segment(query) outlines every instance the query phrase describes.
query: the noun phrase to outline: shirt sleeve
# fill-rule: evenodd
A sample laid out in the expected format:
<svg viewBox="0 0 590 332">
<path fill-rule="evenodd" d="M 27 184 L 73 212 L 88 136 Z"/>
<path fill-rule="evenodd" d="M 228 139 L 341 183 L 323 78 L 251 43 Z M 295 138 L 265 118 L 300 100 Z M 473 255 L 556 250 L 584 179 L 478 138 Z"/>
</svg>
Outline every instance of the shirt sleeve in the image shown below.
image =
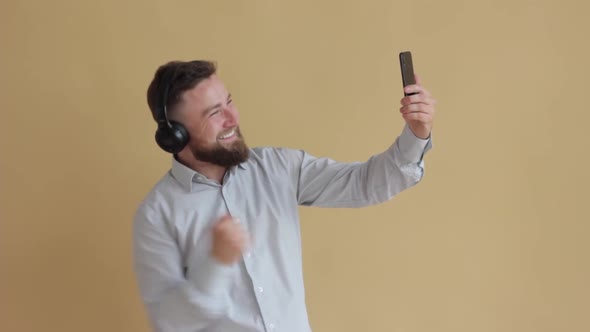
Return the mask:
<svg viewBox="0 0 590 332">
<path fill-rule="evenodd" d="M 317 158 L 305 152 L 301 152 L 298 173 L 297 197 L 299 205 L 326 207 L 360 207 L 378 204 L 387 201 L 397 194 L 421 181 L 424 174 L 424 155 L 432 146 L 432 136 L 425 140 L 416 137 L 406 124 L 401 134 L 387 150 L 371 157 L 366 162 L 342 163 L 326 158 Z"/>
<path fill-rule="evenodd" d="M 172 233 L 164 221 L 162 216 L 143 203 L 138 209 L 134 218 L 133 231 L 133 252 L 134 266 L 140 292 L 149 315 L 150 320 L 155 330 L 159 332 L 178 331 L 201 331 L 206 329 L 227 311 L 229 300 L 225 291 L 231 279 L 231 267 L 217 262 L 210 258 L 200 261 L 196 271 L 190 273 L 185 277 L 181 254 Z"/>
</svg>

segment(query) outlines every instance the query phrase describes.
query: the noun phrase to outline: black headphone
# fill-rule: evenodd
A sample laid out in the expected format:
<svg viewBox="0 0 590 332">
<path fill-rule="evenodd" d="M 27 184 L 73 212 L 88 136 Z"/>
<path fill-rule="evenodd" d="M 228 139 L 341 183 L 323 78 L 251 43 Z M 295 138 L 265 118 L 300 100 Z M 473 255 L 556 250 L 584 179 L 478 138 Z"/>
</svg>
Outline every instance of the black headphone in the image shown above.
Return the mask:
<svg viewBox="0 0 590 332">
<path fill-rule="evenodd" d="M 176 71 L 173 71 L 167 78 L 163 79 L 166 87 L 161 99 L 162 101 L 157 110 L 157 119 L 158 127 L 155 135 L 155 139 L 158 145 L 165 151 L 174 154 L 178 153 L 189 143 L 189 134 L 185 127 L 180 123 L 173 121 L 169 121 L 167 111 L 168 93 L 173 80 L 176 75 Z"/>
</svg>

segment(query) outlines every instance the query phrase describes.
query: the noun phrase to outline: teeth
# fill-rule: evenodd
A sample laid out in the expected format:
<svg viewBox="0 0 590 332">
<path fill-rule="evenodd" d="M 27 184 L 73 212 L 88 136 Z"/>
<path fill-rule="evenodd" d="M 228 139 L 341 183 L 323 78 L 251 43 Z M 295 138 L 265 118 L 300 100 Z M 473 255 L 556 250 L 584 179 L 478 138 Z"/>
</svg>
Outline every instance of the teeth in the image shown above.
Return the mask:
<svg viewBox="0 0 590 332">
<path fill-rule="evenodd" d="M 220 137 L 220 139 L 225 139 L 234 135 L 235 131 L 235 129 L 232 129 L 230 132 Z"/>
</svg>

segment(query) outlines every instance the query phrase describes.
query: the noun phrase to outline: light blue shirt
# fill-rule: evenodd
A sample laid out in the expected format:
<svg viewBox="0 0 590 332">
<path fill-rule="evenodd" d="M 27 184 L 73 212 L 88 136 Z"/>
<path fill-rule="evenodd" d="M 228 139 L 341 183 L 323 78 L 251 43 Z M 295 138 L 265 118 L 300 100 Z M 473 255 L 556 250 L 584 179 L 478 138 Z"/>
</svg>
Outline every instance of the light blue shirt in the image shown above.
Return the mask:
<svg viewBox="0 0 590 332">
<path fill-rule="evenodd" d="M 140 291 L 153 327 L 158 332 L 184 332 L 211 331 L 234 332 L 264 331 L 271 332 L 304 332 L 311 331 L 308 319 L 302 271 L 302 255 L 298 205 L 328 207 L 362 207 L 384 202 L 420 181 L 424 172 L 423 156 L 431 147 L 431 139 L 423 140 L 416 137 L 406 126 L 390 148 L 365 162 L 342 163 L 326 158 L 316 158 L 303 151 L 283 148 L 253 148 L 247 161 L 227 171 L 222 185 L 203 176 L 173 159 L 171 169 L 154 187 L 138 207 L 134 221 L 133 239 L 135 271 Z M 238 218 L 252 237 L 252 243 L 239 262 L 232 265 L 222 265 L 210 256 L 212 241 L 211 226 L 226 213 Z"/>
</svg>

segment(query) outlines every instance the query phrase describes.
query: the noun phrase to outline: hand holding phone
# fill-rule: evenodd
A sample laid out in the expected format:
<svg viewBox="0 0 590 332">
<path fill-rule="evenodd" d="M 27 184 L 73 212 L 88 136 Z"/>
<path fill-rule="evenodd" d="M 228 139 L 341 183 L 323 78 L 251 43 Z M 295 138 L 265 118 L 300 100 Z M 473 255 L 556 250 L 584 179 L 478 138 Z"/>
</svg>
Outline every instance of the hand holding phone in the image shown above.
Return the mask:
<svg viewBox="0 0 590 332">
<path fill-rule="evenodd" d="M 401 70 L 403 87 L 405 88 L 406 86 L 416 84 L 414 73 L 412 58 L 411 51 L 400 52 L 399 57 Z M 405 97 L 406 96 L 417 94 L 417 92 L 409 93 L 404 93 Z"/>
<path fill-rule="evenodd" d="M 433 118 L 435 111 L 434 106 L 436 102 L 428 91 L 421 86 L 417 84 L 414 74 L 411 52 L 402 52 L 399 54 L 402 78 L 404 89 L 404 98 L 400 99 L 401 106 L 400 111 L 407 124 L 416 137 L 423 139 L 429 138 L 431 133 Z M 415 92 L 406 93 L 406 87 L 411 85 L 417 85 L 412 90 Z M 420 94 L 415 97 L 407 98 L 407 96 L 415 95 Z"/>
</svg>

